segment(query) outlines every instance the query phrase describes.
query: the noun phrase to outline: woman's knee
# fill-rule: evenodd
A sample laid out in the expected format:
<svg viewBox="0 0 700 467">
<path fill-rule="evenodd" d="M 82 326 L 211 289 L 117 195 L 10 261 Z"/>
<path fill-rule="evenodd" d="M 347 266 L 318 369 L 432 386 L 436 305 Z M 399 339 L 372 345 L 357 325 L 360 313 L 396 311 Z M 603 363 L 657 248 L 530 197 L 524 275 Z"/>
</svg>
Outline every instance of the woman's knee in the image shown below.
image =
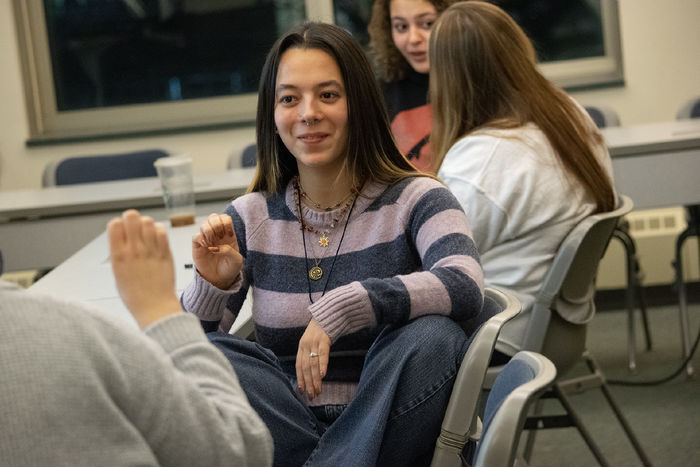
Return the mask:
<svg viewBox="0 0 700 467">
<path fill-rule="evenodd" d="M 440 315 L 427 315 L 413 320 L 401 328 L 394 330 L 397 334 L 397 340 L 409 349 L 413 348 L 420 349 L 424 352 L 432 348 L 434 352 L 438 352 L 444 359 L 449 353 L 458 354 L 463 353 L 466 347 L 467 337 L 458 324 L 453 320 L 448 317 Z"/>
<path fill-rule="evenodd" d="M 467 337 L 456 322 L 447 317 L 436 315 L 429 315 L 414 320 L 399 328 L 391 330 L 387 329 L 379 336 L 370 349 L 365 362 L 366 367 L 373 368 L 377 366 L 384 369 L 379 372 L 392 371 L 401 368 L 410 373 L 452 372 L 457 368 L 463 357 L 467 347 Z"/>
</svg>

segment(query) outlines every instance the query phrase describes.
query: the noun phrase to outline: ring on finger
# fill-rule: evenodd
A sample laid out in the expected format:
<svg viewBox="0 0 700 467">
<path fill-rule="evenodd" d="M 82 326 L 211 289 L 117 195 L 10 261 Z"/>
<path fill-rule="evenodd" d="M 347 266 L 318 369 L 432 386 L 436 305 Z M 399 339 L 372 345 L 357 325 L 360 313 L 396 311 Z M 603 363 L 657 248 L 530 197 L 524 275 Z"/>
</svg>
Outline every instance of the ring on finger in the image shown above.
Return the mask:
<svg viewBox="0 0 700 467">
<path fill-rule="evenodd" d="M 311 358 L 318 357 L 319 355 L 319 354 L 314 352 L 310 352 L 309 357 Z"/>
</svg>

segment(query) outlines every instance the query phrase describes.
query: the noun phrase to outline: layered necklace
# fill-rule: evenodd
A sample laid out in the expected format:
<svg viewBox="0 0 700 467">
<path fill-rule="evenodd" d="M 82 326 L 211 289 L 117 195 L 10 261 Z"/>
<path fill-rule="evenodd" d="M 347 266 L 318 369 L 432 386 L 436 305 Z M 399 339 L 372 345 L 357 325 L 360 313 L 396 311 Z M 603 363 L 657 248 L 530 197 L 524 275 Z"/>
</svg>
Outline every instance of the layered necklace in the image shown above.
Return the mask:
<svg viewBox="0 0 700 467">
<path fill-rule="evenodd" d="M 357 190 L 353 189 L 345 198 L 334 205 L 326 207 L 322 207 L 320 203 L 313 201 L 301 187 L 297 176 L 293 180 L 295 203 L 297 207 L 297 213 L 302 229 L 314 234 L 318 235 L 318 245 L 325 249 L 330 245 L 330 239 L 328 236 L 338 223 L 343 217 L 354 202 L 357 195 Z M 315 209 L 329 212 L 342 207 L 333 217 L 328 229 L 317 229 L 310 225 L 304 223 L 301 208 L 301 198 L 308 200 L 313 205 Z M 326 251 L 321 257 L 325 257 Z M 320 275 L 319 277 L 314 280 L 320 279 Z"/>
<path fill-rule="evenodd" d="M 310 199 L 306 193 L 302 190 L 297 177 L 292 180 L 294 192 L 294 200 L 303 241 L 306 268 L 308 269 L 307 280 L 310 303 L 314 303 L 311 294 L 311 285 L 310 280 L 319 281 L 325 273 L 321 267 L 321 263 L 328 253 L 328 247 L 331 243 L 329 236 L 334 229 L 347 213 L 343 230 L 327 275 L 323 291 L 321 297 L 325 294 L 341 245 L 345 235 L 351 214 L 358 196 L 358 190 L 352 189 L 349 195 L 334 206 L 324 208 L 319 204 Z M 302 197 L 308 200 L 318 209 L 321 209 L 327 212 L 338 209 L 338 212 L 334 215 L 330 224 L 329 229 L 317 229 L 312 226 L 305 223 L 302 210 L 301 201 Z M 308 255 L 306 241 L 306 231 L 318 235 L 318 244 L 323 250 L 323 254 L 317 258 L 313 258 L 313 266 L 309 269 L 308 260 Z"/>
</svg>

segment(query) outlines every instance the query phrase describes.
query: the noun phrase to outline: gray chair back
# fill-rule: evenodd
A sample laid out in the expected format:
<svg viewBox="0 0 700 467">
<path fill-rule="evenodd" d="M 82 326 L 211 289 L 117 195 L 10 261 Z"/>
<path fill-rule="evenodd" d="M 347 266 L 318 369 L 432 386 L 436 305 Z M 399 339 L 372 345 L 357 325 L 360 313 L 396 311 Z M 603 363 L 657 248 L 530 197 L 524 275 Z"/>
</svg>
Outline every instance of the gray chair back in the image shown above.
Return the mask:
<svg viewBox="0 0 700 467">
<path fill-rule="evenodd" d="M 561 374 L 567 360 L 580 357 L 585 341 L 585 324 L 592 318 L 595 312 L 594 296 L 596 275 L 599 263 L 606 249 L 613 232 L 620 218 L 632 210 L 633 204 L 630 198 L 621 195 L 619 207 L 613 211 L 591 215 L 584 219 L 569 233 L 560 246 L 532 307 L 525 333 L 522 349 L 540 352 L 555 362 Z M 568 342 L 565 353 L 561 347 L 551 355 L 544 348 L 545 338 L 556 338 L 554 326 L 562 324 L 558 328 L 565 334 L 571 330 L 575 335 L 563 335 Z M 551 320 L 553 310 L 566 319 Z M 576 347 L 571 339 L 575 337 L 580 346 Z M 554 329 L 549 330 L 551 323 Z M 572 355 L 562 355 L 568 352 Z"/>
<path fill-rule="evenodd" d="M 481 314 L 482 323 L 473 337 L 458 371 L 436 445 L 431 466 L 462 466 L 461 457 L 464 446 L 471 439 L 478 439 L 480 432 L 480 422 L 478 418 L 478 404 L 485 376 L 498 335 L 504 324 L 515 316 L 521 309 L 519 301 L 507 291 L 494 288 L 486 288 L 484 308 Z M 462 326 L 470 336 L 473 329 L 473 322 L 463 322 Z"/>
<path fill-rule="evenodd" d="M 562 242 L 531 310 L 524 336 L 523 350 L 541 353 L 555 365 L 557 373 L 552 389 L 546 392 L 558 400 L 565 411 L 564 415 L 536 415 L 534 429 L 575 426 L 600 465 L 607 465 L 605 458 L 568 399 L 567 394 L 571 392 L 581 392 L 590 389 L 600 389 L 643 464 L 650 465 L 648 457 L 607 387 L 604 374 L 585 347 L 587 323 L 594 315 L 595 278 L 598 266 L 620 217 L 632 210 L 632 200 L 620 195 L 620 205 L 616 210 L 592 215 L 581 221 Z M 584 361 L 590 373 L 565 379 L 567 371 L 580 361 Z M 494 380 L 505 367 L 489 367 L 485 381 L 487 387 L 493 387 Z M 528 459 L 534 440 L 535 431 L 531 431 L 523 458 Z M 484 465 L 510 465 L 503 463 L 489 463 Z"/>
<path fill-rule="evenodd" d="M 556 369 L 551 361 L 539 353 L 520 351 L 505 365 L 496 379 L 488 397 L 484 414 L 483 432 L 478 444 L 472 465 L 476 467 L 510 466 L 514 465 L 519 441 L 530 406 L 554 380 L 556 376 Z"/>
</svg>

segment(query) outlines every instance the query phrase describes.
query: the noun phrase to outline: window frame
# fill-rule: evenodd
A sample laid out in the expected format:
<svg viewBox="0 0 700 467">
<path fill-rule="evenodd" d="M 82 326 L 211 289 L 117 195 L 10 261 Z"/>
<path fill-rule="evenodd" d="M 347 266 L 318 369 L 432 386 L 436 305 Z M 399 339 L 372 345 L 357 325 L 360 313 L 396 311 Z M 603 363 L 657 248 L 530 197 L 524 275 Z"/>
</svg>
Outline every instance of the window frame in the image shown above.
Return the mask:
<svg viewBox="0 0 700 467">
<path fill-rule="evenodd" d="M 624 84 L 624 74 L 622 56 L 618 0 L 601 0 L 601 14 L 604 49 L 606 53 L 602 56 L 540 63 L 539 66 L 541 71 L 546 77 L 559 86 L 568 90 L 576 90 L 606 86 L 618 86 Z"/>
<path fill-rule="evenodd" d="M 60 142 L 147 135 L 219 128 L 230 128 L 254 125 L 257 97 L 256 93 L 180 101 L 130 105 L 85 110 L 57 111 L 43 1 L 11 0 L 18 37 L 19 50 L 30 131 L 28 146 Z M 601 0 L 601 13 L 603 25 L 605 56 L 601 57 L 542 63 L 540 67 L 545 76 L 564 88 L 579 88 L 623 83 L 623 76 L 617 0 Z M 332 0 L 305 0 L 306 19 L 334 22 Z"/>
</svg>

